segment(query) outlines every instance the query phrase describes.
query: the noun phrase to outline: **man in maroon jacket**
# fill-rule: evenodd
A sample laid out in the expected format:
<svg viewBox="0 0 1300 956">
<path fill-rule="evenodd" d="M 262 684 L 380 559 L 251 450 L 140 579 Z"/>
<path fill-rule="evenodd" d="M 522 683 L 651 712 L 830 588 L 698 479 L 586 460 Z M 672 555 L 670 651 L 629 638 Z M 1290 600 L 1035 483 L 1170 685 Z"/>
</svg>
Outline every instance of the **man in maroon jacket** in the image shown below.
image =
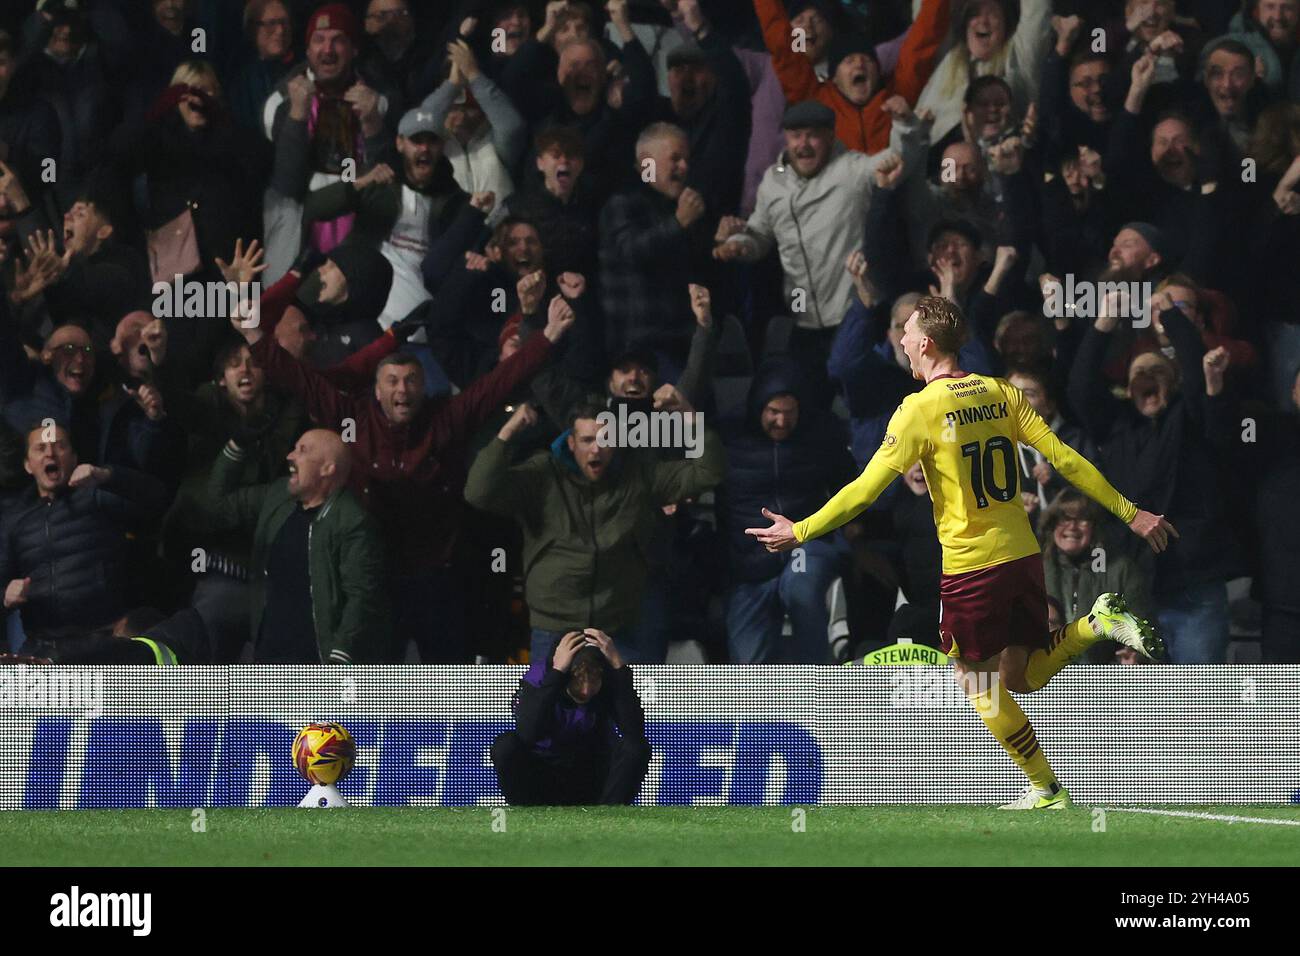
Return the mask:
<svg viewBox="0 0 1300 956">
<path fill-rule="evenodd" d="M 379 362 L 373 394 L 343 392 L 323 374 L 293 356 L 277 343 L 273 328 L 284 310 L 277 304 L 293 291 L 280 287 L 298 280 L 291 274 L 263 294 L 259 325 L 249 329 L 235 323 L 252 348 L 253 357 L 266 373 L 268 384 L 301 398 L 309 415 L 321 426 L 340 431 L 355 459 L 350 488 L 379 521 L 385 537 L 395 609 L 396 658 L 413 638 L 425 663 L 460 663 L 466 661 L 464 592 L 450 563 L 462 512 L 467 448 L 476 430 L 545 364 L 553 346 L 574 322 L 574 311 L 560 295 L 551 299 L 545 329 L 530 336 L 518 351 L 454 396 L 426 399 L 422 366 L 414 356 L 396 351 Z"/>
</svg>

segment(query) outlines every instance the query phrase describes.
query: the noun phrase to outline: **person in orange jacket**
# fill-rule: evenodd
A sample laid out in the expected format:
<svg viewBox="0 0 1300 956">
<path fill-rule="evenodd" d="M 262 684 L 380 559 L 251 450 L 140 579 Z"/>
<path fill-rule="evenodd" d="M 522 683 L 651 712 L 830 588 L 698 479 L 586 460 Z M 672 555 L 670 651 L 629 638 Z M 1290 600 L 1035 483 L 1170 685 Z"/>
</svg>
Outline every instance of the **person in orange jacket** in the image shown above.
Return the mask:
<svg viewBox="0 0 1300 956">
<path fill-rule="evenodd" d="M 830 80 L 820 80 L 810 59 L 797 49 L 799 40 L 791 35 L 791 24 L 782 0 L 754 0 L 754 6 L 775 71 L 789 103 L 815 99 L 831 108 L 836 116 L 836 137 L 850 149 L 871 154 L 888 148 L 892 117 L 881 107 L 891 96 L 900 95 L 914 106 L 937 62 L 949 24 L 950 0 L 925 0 L 900 49 L 897 67 L 887 81 L 883 77 L 872 45 L 861 35 L 846 35 L 833 38 L 827 52 Z"/>
</svg>

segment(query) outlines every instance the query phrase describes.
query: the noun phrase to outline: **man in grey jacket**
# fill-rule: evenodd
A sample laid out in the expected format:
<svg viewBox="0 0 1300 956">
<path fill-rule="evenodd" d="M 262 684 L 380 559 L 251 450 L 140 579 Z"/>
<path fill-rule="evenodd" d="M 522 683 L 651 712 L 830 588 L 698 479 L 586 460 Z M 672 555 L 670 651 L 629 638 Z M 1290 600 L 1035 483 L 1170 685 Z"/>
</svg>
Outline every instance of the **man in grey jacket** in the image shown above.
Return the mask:
<svg viewBox="0 0 1300 956">
<path fill-rule="evenodd" d="M 776 163 L 768 169 L 759 188 L 755 211 L 746 222 L 736 217 L 723 217 L 716 236 L 715 258 L 725 261 L 758 261 L 776 247 L 779 251 L 787 300 L 798 329 L 819 333 L 828 340 L 852 302 L 852 280 L 842 267 L 849 254 L 861 248 L 868 207 L 875 189 L 874 171 L 883 164 L 893 165 L 902 158 L 900 173 L 924 160 L 924 128 L 899 96 L 885 103 L 894 118 L 890 151 L 869 156 L 847 149 L 835 139 L 833 110 L 817 101 L 806 101 L 787 108 L 783 120 L 786 148 Z"/>
<path fill-rule="evenodd" d="M 515 189 L 510 170 L 516 168 L 527 144 L 527 128 L 524 120 L 505 93 L 481 71 L 473 52 L 462 39 L 449 45 L 451 68 L 449 76 L 421 105 L 420 109 L 430 115 L 442 138 L 444 154 L 451 163 L 456 181 L 465 192 L 472 194 L 491 193 L 499 206 Z"/>
</svg>

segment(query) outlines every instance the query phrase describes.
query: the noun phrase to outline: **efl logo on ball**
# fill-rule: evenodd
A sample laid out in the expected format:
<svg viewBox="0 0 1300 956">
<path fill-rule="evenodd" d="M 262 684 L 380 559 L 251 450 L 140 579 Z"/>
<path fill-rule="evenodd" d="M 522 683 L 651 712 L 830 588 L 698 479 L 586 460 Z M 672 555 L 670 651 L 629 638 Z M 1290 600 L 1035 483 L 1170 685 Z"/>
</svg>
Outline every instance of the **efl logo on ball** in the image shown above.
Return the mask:
<svg viewBox="0 0 1300 956">
<path fill-rule="evenodd" d="M 347 730 L 338 723 L 312 723 L 303 728 L 296 737 L 293 746 L 293 760 L 298 771 L 307 781 L 315 785 L 335 785 L 352 769 L 356 754 L 355 742 Z"/>
</svg>

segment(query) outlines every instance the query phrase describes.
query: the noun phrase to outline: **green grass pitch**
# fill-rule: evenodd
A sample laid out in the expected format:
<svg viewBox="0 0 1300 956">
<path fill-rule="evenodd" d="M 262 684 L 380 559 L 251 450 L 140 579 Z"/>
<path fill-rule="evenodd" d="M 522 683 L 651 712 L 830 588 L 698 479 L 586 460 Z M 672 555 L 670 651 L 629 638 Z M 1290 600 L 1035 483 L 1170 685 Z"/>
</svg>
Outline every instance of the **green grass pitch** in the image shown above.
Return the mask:
<svg viewBox="0 0 1300 956">
<path fill-rule="evenodd" d="M 371 865 L 1035 865 L 1091 866 L 1096 865 L 1293 865 L 1300 856 L 1300 827 L 1107 811 L 1102 822 L 1089 807 L 1050 812 L 1009 812 L 981 806 L 808 807 L 797 833 L 798 816 L 788 807 L 737 808 L 514 808 L 495 814 L 490 809 L 210 809 L 205 812 L 205 832 L 194 832 L 198 821 L 190 810 L 0 812 L 0 845 L 4 865 L 70 866 Z M 1300 822 L 1300 806 L 1180 806 L 1167 809 Z"/>
</svg>

